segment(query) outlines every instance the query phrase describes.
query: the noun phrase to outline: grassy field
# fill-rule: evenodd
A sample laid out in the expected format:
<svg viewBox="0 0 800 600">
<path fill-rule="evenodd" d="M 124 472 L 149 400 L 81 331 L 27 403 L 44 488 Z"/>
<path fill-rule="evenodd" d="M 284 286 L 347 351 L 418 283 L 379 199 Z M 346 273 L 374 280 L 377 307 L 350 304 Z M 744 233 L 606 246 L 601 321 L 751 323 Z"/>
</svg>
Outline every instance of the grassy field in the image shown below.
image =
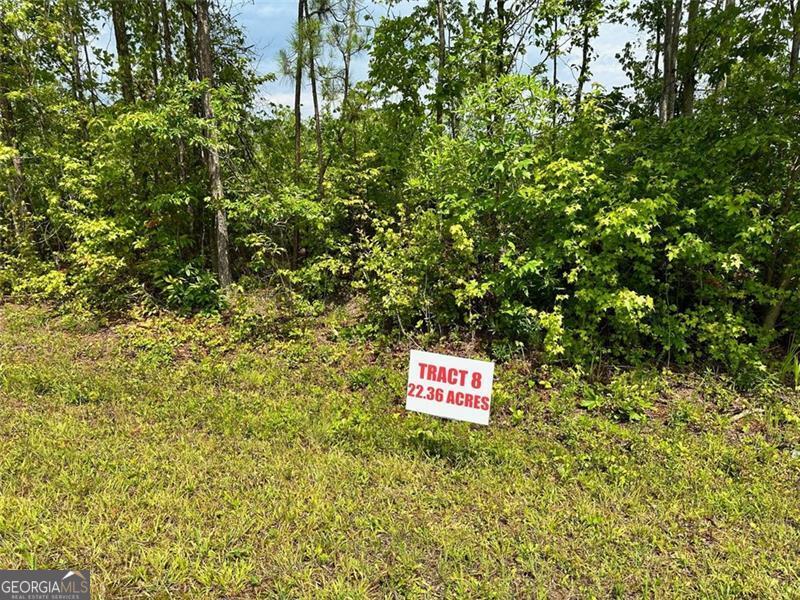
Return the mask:
<svg viewBox="0 0 800 600">
<path fill-rule="evenodd" d="M 224 324 L 218 319 L 142 318 L 102 329 L 46 311 L 43 307 L 0 306 L 0 568 L 91 568 L 95 597 L 557 597 L 800 597 L 800 400 L 794 392 L 770 386 L 743 396 L 711 374 L 627 373 L 592 388 L 576 373 L 515 361 L 498 366 L 491 426 L 484 428 L 407 413 L 402 409 L 408 348 L 381 348 L 359 339 L 342 310 L 312 321 L 260 329 L 258 320 Z"/>
</svg>

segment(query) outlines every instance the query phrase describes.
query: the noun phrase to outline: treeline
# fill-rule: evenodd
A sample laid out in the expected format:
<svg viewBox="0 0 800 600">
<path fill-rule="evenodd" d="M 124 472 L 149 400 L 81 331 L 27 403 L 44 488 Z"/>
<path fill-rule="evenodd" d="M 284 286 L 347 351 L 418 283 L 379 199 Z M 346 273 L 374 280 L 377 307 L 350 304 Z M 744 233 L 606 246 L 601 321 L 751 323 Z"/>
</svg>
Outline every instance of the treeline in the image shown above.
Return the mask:
<svg viewBox="0 0 800 600">
<path fill-rule="evenodd" d="M 379 19 L 362 0 L 298 0 L 294 32 L 279 55 L 280 77 L 294 82 L 294 105 L 282 107 L 263 98 L 251 51 L 227 3 L 199 0 L 0 0 L 0 177 L 0 290 L 7 294 L 90 305 L 111 311 L 144 301 L 183 310 L 218 309 L 229 286 L 291 289 L 309 299 L 333 299 L 356 293 L 366 297 L 374 324 L 404 331 L 477 331 L 492 341 L 497 356 L 530 350 L 572 360 L 712 361 L 734 371 L 761 364 L 769 348 L 796 355 L 795 333 L 800 327 L 798 178 L 800 171 L 800 8 L 795 0 L 480 0 L 438 0 L 382 5 Z M 633 37 L 618 58 L 631 84 L 613 91 L 591 85 L 602 24 L 624 25 Z M 355 83 L 351 67 L 361 53 L 369 57 L 369 78 Z M 113 53 L 100 44 L 101 30 L 113 33 Z M 300 103 L 310 103 L 311 117 L 304 118 Z"/>
</svg>

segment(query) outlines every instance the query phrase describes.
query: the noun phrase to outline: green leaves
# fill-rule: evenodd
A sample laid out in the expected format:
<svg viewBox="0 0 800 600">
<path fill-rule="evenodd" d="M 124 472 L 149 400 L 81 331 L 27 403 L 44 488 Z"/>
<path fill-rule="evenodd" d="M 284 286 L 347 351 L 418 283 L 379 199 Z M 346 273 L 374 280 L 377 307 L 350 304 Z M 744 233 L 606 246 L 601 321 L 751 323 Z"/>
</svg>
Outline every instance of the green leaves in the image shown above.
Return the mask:
<svg viewBox="0 0 800 600">
<path fill-rule="evenodd" d="M 131 71 L 125 101 L 119 101 L 120 57 L 96 44 L 110 5 L 96 0 L 55 0 L 48 3 L 0 1 L 0 288 L 66 299 L 68 295 L 110 309 L 143 299 L 193 311 L 218 306 L 212 270 L 217 240 L 228 237 L 232 272 L 249 286 L 286 286 L 312 300 L 340 298 L 351 291 L 368 296 L 372 331 L 379 325 L 443 335 L 457 328 L 491 337 L 494 346 L 538 350 L 550 360 L 634 362 L 648 358 L 682 362 L 706 360 L 740 372 L 759 370 L 761 353 L 800 330 L 800 194 L 798 89 L 788 61 L 795 22 L 784 2 L 689 3 L 692 23 L 677 34 L 677 81 L 664 86 L 664 4 L 565 0 L 486 4 L 430 0 L 388 15 L 367 30 L 359 1 L 311 3 L 278 65 L 285 76 L 312 74 L 321 89 L 318 119 L 302 119 L 270 97 L 258 102 L 257 87 L 272 75 L 256 75 L 243 30 L 222 3 L 211 3 L 211 78 L 198 76 L 197 22 L 186 2 L 125 2 L 125 30 Z M 589 91 L 597 25 L 607 18 L 639 27 L 639 53 L 629 44 L 620 59 L 632 83 L 630 90 Z M 533 39 L 557 62 L 523 67 L 519 58 Z M 354 59 L 372 36 L 368 81 L 354 82 Z M 573 87 L 558 59 L 582 49 Z M 655 122 L 662 94 L 674 88 L 676 108 Z M 216 208 L 227 211 L 228 234 L 217 233 Z M 199 117 L 208 96 L 214 117 Z"/>
<path fill-rule="evenodd" d="M 731 368 L 758 367 L 755 332 L 758 307 L 767 297 L 758 282 L 779 222 L 765 214 L 773 205 L 758 191 L 733 186 L 729 178 L 737 163 L 720 161 L 729 141 L 714 139 L 713 129 L 698 128 L 688 137 L 679 121 L 673 129 L 642 127 L 623 134 L 603 125 L 610 119 L 589 100 L 573 120 L 554 131 L 540 109 L 549 96 L 526 77 L 508 77 L 465 98 L 459 137 L 434 136 L 407 180 L 407 204 L 417 207 L 373 240 L 367 256 L 371 274 L 365 287 L 376 294 L 376 314 L 429 328 L 461 324 L 537 348 L 553 359 L 565 356 L 575 361 L 626 360 L 669 353 L 674 361 L 710 358 Z"/>
</svg>

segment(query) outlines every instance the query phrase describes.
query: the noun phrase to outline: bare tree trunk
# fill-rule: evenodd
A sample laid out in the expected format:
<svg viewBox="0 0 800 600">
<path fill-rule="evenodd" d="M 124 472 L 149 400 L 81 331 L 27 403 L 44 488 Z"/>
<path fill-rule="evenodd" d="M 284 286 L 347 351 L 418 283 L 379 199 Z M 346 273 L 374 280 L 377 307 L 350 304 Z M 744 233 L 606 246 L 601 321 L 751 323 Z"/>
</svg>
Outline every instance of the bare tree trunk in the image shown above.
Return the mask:
<svg viewBox="0 0 800 600">
<path fill-rule="evenodd" d="M 194 30 L 195 15 L 194 15 L 191 7 L 184 0 L 180 5 L 183 18 L 184 43 L 185 47 L 186 63 L 186 73 L 189 80 L 197 81 L 197 66 L 196 61 L 197 51 Z"/>
<path fill-rule="evenodd" d="M 83 85 L 80 56 L 80 42 L 78 34 L 79 20 L 78 8 L 75 6 L 75 12 L 71 19 L 70 34 L 71 47 L 73 96 L 76 101 L 84 102 Z"/>
<path fill-rule="evenodd" d="M 71 77 L 73 92 L 73 98 L 83 107 L 85 99 L 84 94 L 84 85 L 81 62 L 81 45 L 79 32 L 83 29 L 82 19 L 80 13 L 80 4 L 73 6 L 74 12 L 68 9 L 67 14 L 69 21 L 69 27 L 71 50 Z M 77 118 L 81 131 L 84 140 L 88 139 L 88 131 L 87 122 L 81 112 L 79 112 Z"/>
<path fill-rule="evenodd" d="M 350 66 L 352 57 L 349 51 L 343 55 L 344 68 L 343 79 L 343 88 L 342 107 L 346 108 L 350 89 Z"/>
<path fill-rule="evenodd" d="M 558 84 L 558 74 L 557 65 L 558 49 L 559 45 L 558 40 L 558 18 L 554 17 L 552 25 L 552 37 L 551 41 L 552 45 L 551 53 L 552 61 L 552 81 L 553 93 L 552 118 L 552 125 L 554 129 L 557 124 L 558 102 L 557 94 Z"/>
<path fill-rule="evenodd" d="M 174 60 L 172 50 L 172 34 L 169 8 L 167 0 L 161 0 L 161 22 L 162 44 L 167 74 L 174 74 Z M 179 136 L 177 141 L 178 145 L 178 155 L 179 181 L 184 184 L 187 176 L 186 169 L 186 146 L 183 136 Z M 190 220 L 192 214 L 191 207 L 189 207 Z"/>
<path fill-rule="evenodd" d="M 302 42 L 301 40 L 296 53 L 294 103 L 294 131 L 295 153 L 294 159 L 295 173 L 295 179 L 299 180 L 301 160 L 301 137 L 302 133 L 301 110 L 302 76 L 303 69 L 302 50 Z M 301 37 L 303 33 L 304 12 L 305 4 L 304 0 L 298 0 L 298 15 L 297 19 L 298 29 L 298 33 Z"/>
<path fill-rule="evenodd" d="M 798 76 L 798 63 L 800 60 L 800 1 L 794 0 L 790 0 L 791 4 L 792 18 L 792 37 L 790 53 L 789 70 L 789 79 L 792 80 Z"/>
<path fill-rule="evenodd" d="M 676 0 L 674 10 L 670 42 L 671 46 L 671 68 L 669 92 L 668 113 L 670 118 L 674 117 L 677 97 L 677 65 L 679 45 L 679 39 L 682 21 L 682 0 Z"/>
<path fill-rule="evenodd" d="M 149 57 L 153 87 L 153 97 L 155 97 L 155 91 L 158 87 L 160 79 L 158 69 L 160 65 L 163 70 L 163 63 L 160 59 L 161 46 L 160 29 L 160 10 L 157 4 L 153 3 L 149 8 L 148 13 L 148 18 L 150 27 L 149 36 L 149 42 L 152 46 L 152 51 Z"/>
<path fill-rule="evenodd" d="M 659 107 L 659 115 L 662 123 L 668 122 L 674 115 L 675 110 L 676 90 L 677 51 L 682 12 L 682 0 L 667 0 L 665 8 L 665 15 L 663 61 L 663 76 L 661 100 Z"/>
<path fill-rule="evenodd" d="M 211 103 L 211 89 L 214 84 L 211 50 L 211 42 L 208 6 L 208 0 L 196 0 L 197 36 L 199 55 L 199 73 L 206 86 L 203 96 L 203 115 L 207 122 L 207 129 L 206 134 L 210 142 L 207 151 L 207 165 L 210 183 L 211 203 L 215 211 L 216 235 L 216 259 L 217 273 L 220 285 L 224 288 L 229 286 L 232 282 L 232 278 L 229 261 L 227 216 L 223 205 L 223 188 L 220 171 L 220 163 L 218 151 L 216 147 L 216 130 L 213 124 L 213 111 Z"/>
<path fill-rule="evenodd" d="M 354 11 L 355 3 L 348 9 L 347 36 L 347 40 L 342 55 L 344 68 L 343 77 L 343 93 L 340 114 L 344 122 L 349 122 L 351 115 L 348 102 L 351 84 L 351 64 L 353 53 L 351 42 L 354 24 L 356 17 Z M 340 127 L 337 135 L 340 147 L 344 145 L 343 134 L 342 128 Z"/>
<path fill-rule="evenodd" d="M 97 111 L 97 101 L 96 82 L 93 71 L 88 49 L 88 45 L 83 24 L 80 30 L 81 42 L 83 50 L 84 60 L 86 65 L 87 77 L 87 86 L 91 100 L 93 114 L 96 115 Z"/>
<path fill-rule="evenodd" d="M 324 163 L 321 118 L 319 104 L 317 80 L 316 73 L 314 41 L 309 36 L 308 43 L 308 48 L 309 54 L 308 58 L 309 76 L 312 94 L 312 100 L 314 112 L 315 133 L 317 168 L 317 194 L 319 199 L 322 199 L 324 190 L 323 183 L 325 168 Z M 304 2 L 305 19 L 308 22 L 310 18 L 308 6 L 307 2 Z"/>
<path fill-rule="evenodd" d="M 581 65 L 577 81 L 577 86 L 575 98 L 575 107 L 577 110 L 580 106 L 582 101 L 583 88 L 588 80 L 589 70 L 589 61 L 591 52 L 590 43 L 590 33 L 588 25 L 584 25 L 582 36 L 582 56 Z"/>
<path fill-rule="evenodd" d="M 123 100 L 127 103 L 131 103 L 135 101 L 134 92 L 134 87 L 132 74 L 131 59 L 126 25 L 125 8 L 126 3 L 125 0 L 111 0 L 112 19 L 119 67 L 119 76 Z"/>
<path fill-rule="evenodd" d="M 482 79 L 483 81 L 487 81 L 490 75 L 488 66 L 489 42 L 490 20 L 491 9 L 490 0 L 484 0 L 482 32 L 483 39 L 480 45 L 481 51 L 480 64 Z"/>
<path fill-rule="evenodd" d="M 721 30 L 719 41 L 721 47 L 727 52 L 730 40 L 727 26 L 724 25 L 720 28 Z M 715 92 L 719 93 L 727 87 L 727 75 L 725 73 L 715 87 Z M 735 5 L 735 0 L 725 0 L 725 7 L 724 9 L 726 12 L 732 10 Z"/>
<path fill-rule="evenodd" d="M 197 81 L 197 65 L 196 58 L 198 53 L 196 44 L 194 27 L 196 19 L 192 5 L 192 0 L 178 0 L 177 4 L 182 23 L 184 50 L 184 61 L 186 77 L 191 81 Z M 201 256 L 205 256 L 205 229 L 204 206 L 202 201 L 196 200 L 187 205 L 187 216 L 189 220 L 189 234 L 191 239 L 195 241 L 197 253 Z M 180 140 L 178 149 L 179 175 L 182 183 L 187 180 L 189 170 L 199 163 L 205 162 L 205 156 L 202 149 L 198 152 L 195 148 L 188 146 Z M 202 114 L 203 110 L 201 105 L 192 99 L 192 109 L 194 114 Z"/>
<path fill-rule="evenodd" d="M 167 0 L 161 0 L 162 41 L 166 66 L 168 70 L 172 70 L 174 66 L 174 61 L 172 51 L 172 34 L 170 22 L 169 8 Z"/>
<path fill-rule="evenodd" d="M 294 118 L 294 179 L 297 184 L 300 180 L 302 132 L 301 108 L 303 62 L 303 45 L 305 0 L 298 0 L 297 30 L 299 38 L 296 50 L 295 65 Z M 299 225 L 295 222 L 292 238 L 291 267 L 296 268 L 298 263 L 300 246 L 300 238 Z"/>
<path fill-rule="evenodd" d="M 505 62 L 504 58 L 505 46 L 506 22 L 506 10 L 504 0 L 497 0 L 497 12 L 498 38 L 496 42 L 495 54 L 496 66 L 496 74 L 498 77 L 505 74 Z"/>
<path fill-rule="evenodd" d="M 317 176 L 317 196 L 321 199 L 323 195 L 324 165 L 322 130 L 317 85 L 315 65 L 315 58 L 311 56 L 309 66 L 309 74 L 311 82 L 312 98 L 314 112 L 315 132 L 316 154 L 318 171 Z"/>
<path fill-rule="evenodd" d="M 672 11 L 672 2 L 670 1 L 665 5 L 664 18 L 663 66 L 662 87 L 659 105 L 659 118 L 662 123 L 669 121 L 669 116 L 667 107 L 668 101 L 668 88 L 671 83 L 669 79 L 669 74 L 671 70 L 671 56 L 670 58 L 671 42 L 672 20 L 673 16 Z"/>
<path fill-rule="evenodd" d="M 681 113 L 684 117 L 693 115 L 695 94 L 698 45 L 697 34 L 697 23 L 700 3 L 699 0 L 689 0 L 688 7 L 686 42 L 683 56 L 681 94 Z"/>
<path fill-rule="evenodd" d="M 662 23 L 660 19 L 656 26 L 656 34 L 654 55 L 653 74 L 653 79 L 656 80 L 660 77 L 660 61 L 662 45 L 661 39 L 662 29 Z"/>
<path fill-rule="evenodd" d="M 446 63 L 445 19 L 444 0 L 436 0 L 437 16 L 438 44 L 438 65 L 436 87 L 435 109 L 436 123 L 441 126 L 443 119 L 444 74 Z"/>
</svg>

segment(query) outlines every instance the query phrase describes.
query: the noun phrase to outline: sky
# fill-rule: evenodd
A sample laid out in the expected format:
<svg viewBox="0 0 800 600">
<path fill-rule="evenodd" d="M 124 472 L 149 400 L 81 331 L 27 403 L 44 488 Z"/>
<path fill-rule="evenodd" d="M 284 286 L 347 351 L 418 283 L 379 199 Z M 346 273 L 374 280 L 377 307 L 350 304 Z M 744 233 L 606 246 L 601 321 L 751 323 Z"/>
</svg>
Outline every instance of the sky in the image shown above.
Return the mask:
<svg viewBox="0 0 800 600">
<path fill-rule="evenodd" d="M 287 47 L 297 16 L 297 0 L 219 0 L 229 7 L 243 28 L 254 55 L 256 70 L 259 74 L 276 74 L 275 80 L 264 85 L 260 91 L 258 103 L 265 106 L 271 103 L 292 105 L 294 98 L 294 86 L 288 78 L 280 76 L 277 57 L 280 50 Z M 602 84 L 606 89 L 626 85 L 628 81 L 621 68 L 616 56 L 634 36 L 634 31 L 625 25 L 610 23 L 601 23 L 599 30 L 599 35 L 592 43 L 597 55 L 591 65 L 592 82 Z M 418 0 L 401 0 L 391 9 L 384 4 L 373 0 L 365 0 L 365 9 L 371 16 L 371 23 L 376 24 L 387 14 L 400 15 L 409 13 Z M 559 80 L 575 83 L 574 74 L 569 74 L 568 65 L 580 62 L 579 49 L 575 49 L 573 54 L 559 57 Z M 364 80 L 368 76 L 369 54 L 365 52 L 355 57 L 351 65 L 351 73 L 354 81 Z M 115 52 L 110 20 L 98 24 L 99 31 L 98 40 L 100 46 L 108 51 Z M 303 91 L 302 113 L 308 117 L 312 112 L 309 90 L 307 84 Z M 527 58 L 532 63 L 538 63 L 542 56 L 533 48 Z"/>
<path fill-rule="evenodd" d="M 297 0 L 235 0 L 232 9 L 238 21 L 242 25 L 255 54 L 258 74 L 276 73 L 276 80 L 265 85 L 262 90 L 262 101 L 291 105 L 294 101 L 294 85 L 289 79 L 280 76 L 277 58 L 280 49 L 286 48 L 297 18 Z M 354 81 L 365 80 L 368 74 L 368 53 L 364 52 L 354 58 L 351 64 L 351 73 Z M 371 23 L 377 23 L 381 17 L 387 15 L 387 7 L 367 0 L 365 9 L 372 16 Z M 306 87 L 303 91 L 303 111 L 307 116 L 312 109 L 310 105 L 310 90 Z M 412 2 L 404 1 L 400 6 L 392 10 L 393 14 L 404 14 L 409 12 Z"/>
<path fill-rule="evenodd" d="M 261 91 L 261 102 L 292 105 L 293 101 L 293 84 L 289 79 L 279 76 L 277 57 L 279 50 L 286 47 L 297 17 L 297 0 L 232 0 L 233 10 L 244 30 L 255 54 L 257 71 L 261 74 L 272 73 L 278 75 L 275 81 L 265 84 Z M 627 26 L 613 23 L 602 23 L 598 37 L 593 43 L 597 56 L 592 65 L 593 82 L 597 82 L 608 89 L 628 83 L 616 57 L 626 43 L 632 39 L 634 33 Z M 352 67 L 353 76 L 356 81 L 365 79 L 368 74 L 368 55 L 364 52 L 354 60 Z M 580 60 L 577 49 L 574 54 L 560 57 L 559 73 L 570 83 L 574 83 L 574 77 L 567 75 L 566 65 L 576 63 Z M 366 8 L 372 15 L 372 22 L 377 23 L 388 11 L 387 6 L 366 0 Z M 405 0 L 392 9 L 393 14 L 407 14 L 414 5 L 414 0 Z M 303 111 L 307 116 L 311 110 L 308 89 L 303 94 Z M 532 61 L 539 62 L 534 51 L 530 57 Z"/>
</svg>

